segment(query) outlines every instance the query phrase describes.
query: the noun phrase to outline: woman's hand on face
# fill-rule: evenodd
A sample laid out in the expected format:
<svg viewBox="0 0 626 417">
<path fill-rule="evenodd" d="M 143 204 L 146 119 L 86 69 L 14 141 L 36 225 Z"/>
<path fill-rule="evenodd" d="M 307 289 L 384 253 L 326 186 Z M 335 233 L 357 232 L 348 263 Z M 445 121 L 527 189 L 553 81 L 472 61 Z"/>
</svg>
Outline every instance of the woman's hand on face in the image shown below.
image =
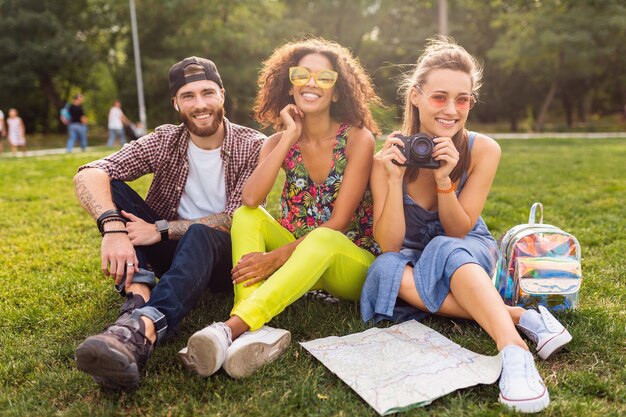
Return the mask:
<svg viewBox="0 0 626 417">
<path fill-rule="evenodd" d="M 459 153 L 450 137 L 436 137 L 433 141 L 435 144 L 432 155 L 434 159 L 440 162 L 440 167 L 434 170 L 435 180 L 443 180 L 448 177 L 459 161 Z"/>
<path fill-rule="evenodd" d="M 231 271 L 233 284 L 239 284 L 245 282 L 244 286 L 249 286 L 266 279 L 282 266 L 282 262 L 277 251 L 271 252 L 254 252 L 244 255 L 237 264 Z"/>
<path fill-rule="evenodd" d="M 394 161 L 400 164 L 406 163 L 406 158 L 403 153 L 404 146 L 404 142 L 396 136 L 400 134 L 400 132 L 396 131 L 388 135 L 379 156 L 383 163 L 389 176 L 394 177 L 401 177 L 406 170 L 405 166 L 397 165 Z"/>
<path fill-rule="evenodd" d="M 283 108 L 280 113 L 280 117 L 282 122 L 285 127 L 285 130 L 282 137 L 288 139 L 292 144 L 296 142 L 300 136 L 302 131 L 302 118 L 304 117 L 304 113 L 294 104 L 289 104 Z"/>
</svg>

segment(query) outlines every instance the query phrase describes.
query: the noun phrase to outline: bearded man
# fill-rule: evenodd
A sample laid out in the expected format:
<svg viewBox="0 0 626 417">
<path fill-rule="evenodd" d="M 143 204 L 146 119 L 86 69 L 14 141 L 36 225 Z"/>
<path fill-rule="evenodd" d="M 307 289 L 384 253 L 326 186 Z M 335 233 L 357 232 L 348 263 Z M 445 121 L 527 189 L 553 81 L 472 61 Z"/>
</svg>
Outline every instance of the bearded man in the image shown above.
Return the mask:
<svg viewBox="0 0 626 417">
<path fill-rule="evenodd" d="M 232 289 L 230 271 L 232 267 L 230 229 L 232 213 L 241 205 L 242 187 L 256 166 L 264 135 L 254 130 L 231 123 L 224 116 L 225 89 L 215 64 L 208 59 L 189 57 L 173 65 L 169 71 L 169 86 L 172 103 L 183 123 L 179 125 L 162 125 L 150 134 L 130 143 L 111 155 L 80 167 L 74 179 L 75 191 L 80 204 L 94 219 L 102 236 L 101 251 L 102 271 L 114 280 L 115 289 L 125 298 L 119 318 L 102 333 L 88 338 L 77 348 L 75 357 L 78 369 L 90 375 L 103 387 L 122 390 L 137 388 L 141 378 L 141 372 L 153 351 L 153 347 L 173 335 L 179 323 L 197 303 L 207 288 L 218 291 Z M 125 183 L 154 173 L 145 201 Z"/>
</svg>

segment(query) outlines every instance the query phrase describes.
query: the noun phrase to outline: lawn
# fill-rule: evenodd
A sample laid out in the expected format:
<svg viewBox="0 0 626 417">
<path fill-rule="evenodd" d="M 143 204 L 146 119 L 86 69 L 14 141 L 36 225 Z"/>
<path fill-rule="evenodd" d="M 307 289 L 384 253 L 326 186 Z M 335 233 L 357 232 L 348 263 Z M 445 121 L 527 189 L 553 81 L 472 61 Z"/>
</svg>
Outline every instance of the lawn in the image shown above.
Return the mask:
<svg viewBox="0 0 626 417">
<path fill-rule="evenodd" d="M 360 321 L 356 303 L 330 304 L 315 300 L 299 300 L 270 324 L 291 330 L 293 341 L 287 353 L 246 380 L 231 380 L 223 371 L 204 380 L 185 370 L 176 354 L 194 331 L 227 314 L 232 303 L 229 296 L 208 294 L 182 325 L 180 336 L 156 350 L 145 371 L 142 385 L 132 394 L 100 390 L 90 377 L 76 370 L 73 358 L 76 346 L 87 336 L 96 333 L 116 318 L 121 299 L 112 290 L 110 281 L 99 272 L 99 235 L 93 221 L 82 211 L 73 194 L 72 177 L 79 165 L 104 155 L 104 151 L 40 157 L 0 159 L 0 242 L 0 416 L 114 416 L 127 415 L 178 416 L 182 415 L 253 416 L 373 416 L 377 415 L 358 396 L 296 343 L 330 335 L 343 335 L 364 330 L 370 326 Z M 526 221 L 531 203 L 540 200 L 545 206 L 545 221 L 573 233 L 582 244 L 584 278 L 579 310 L 558 316 L 575 338 L 567 349 L 548 362 L 539 362 L 539 368 L 549 388 L 552 401 L 544 416 L 617 416 L 626 414 L 626 221 L 626 141 L 618 139 L 606 140 L 501 140 L 503 152 L 501 166 L 482 215 L 496 238 L 511 226 Z M 435 401 L 432 405 L 403 413 L 407 416 L 507 415 L 507 411 L 497 404 L 497 385 L 463 389 Z M 424 323 L 466 347 L 483 354 L 496 354 L 493 342 L 473 323 L 432 318 Z M 147 191 L 148 180 L 144 179 L 133 184 L 138 190 Z M 275 214 L 278 187 L 273 192 L 269 207 Z"/>
</svg>

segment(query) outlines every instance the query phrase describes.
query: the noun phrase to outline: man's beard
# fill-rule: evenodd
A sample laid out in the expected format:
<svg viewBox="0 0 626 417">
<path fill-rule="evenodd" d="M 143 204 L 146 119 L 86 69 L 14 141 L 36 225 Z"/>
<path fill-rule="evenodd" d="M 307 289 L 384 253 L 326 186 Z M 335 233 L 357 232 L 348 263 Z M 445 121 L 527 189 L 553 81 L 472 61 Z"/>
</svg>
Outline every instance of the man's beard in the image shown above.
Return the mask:
<svg viewBox="0 0 626 417">
<path fill-rule="evenodd" d="M 213 112 L 213 122 L 209 126 L 202 128 L 197 126 L 192 118 L 192 116 L 185 113 L 179 111 L 179 115 L 183 123 L 188 130 L 195 135 L 201 137 L 207 137 L 211 136 L 216 133 L 223 121 L 224 115 L 224 111 L 223 107 L 221 107 Z M 199 111 L 195 113 L 203 113 Z"/>
</svg>

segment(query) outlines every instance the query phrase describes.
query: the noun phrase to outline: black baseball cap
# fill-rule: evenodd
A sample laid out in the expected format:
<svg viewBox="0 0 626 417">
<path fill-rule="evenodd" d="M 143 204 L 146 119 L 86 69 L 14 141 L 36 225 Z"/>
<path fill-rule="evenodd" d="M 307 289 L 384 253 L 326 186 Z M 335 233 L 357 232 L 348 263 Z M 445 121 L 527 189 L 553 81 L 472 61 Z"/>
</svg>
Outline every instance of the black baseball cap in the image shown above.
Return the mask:
<svg viewBox="0 0 626 417">
<path fill-rule="evenodd" d="M 192 56 L 185 59 L 173 65 L 169 71 L 169 88 L 171 97 L 174 97 L 179 89 L 186 84 L 196 81 L 205 80 L 213 81 L 221 87 L 219 88 L 223 88 L 223 84 L 215 64 L 211 60 Z M 204 72 L 195 74 L 185 77 L 184 68 L 191 64 L 200 65 L 204 70 Z"/>
</svg>

